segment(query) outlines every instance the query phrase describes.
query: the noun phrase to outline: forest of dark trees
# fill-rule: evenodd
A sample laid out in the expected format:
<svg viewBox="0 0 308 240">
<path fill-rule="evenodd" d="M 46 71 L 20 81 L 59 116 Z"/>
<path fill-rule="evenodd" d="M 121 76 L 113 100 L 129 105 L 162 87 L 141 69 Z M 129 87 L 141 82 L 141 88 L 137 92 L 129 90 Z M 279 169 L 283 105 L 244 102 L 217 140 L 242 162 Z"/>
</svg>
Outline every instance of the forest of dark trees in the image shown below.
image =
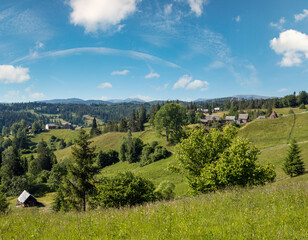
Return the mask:
<svg viewBox="0 0 308 240">
<path fill-rule="evenodd" d="M 0 133 L 4 126 L 10 128 L 14 123 L 24 119 L 28 125 L 32 125 L 36 121 L 42 120 L 44 124 L 56 121 L 55 117 L 62 119 L 75 125 L 84 126 L 85 122 L 84 115 L 89 115 L 98 119 L 109 125 L 107 127 L 107 131 L 112 131 L 114 126 L 115 126 L 119 123 L 127 121 L 134 122 L 134 115 L 138 115 L 142 108 L 145 108 L 149 122 L 153 121 L 153 116 L 160 107 L 166 103 L 171 102 L 180 103 L 187 107 L 188 110 L 194 111 L 200 108 L 214 109 L 215 107 L 219 107 L 223 110 L 228 111 L 240 111 L 244 110 L 261 109 L 265 110 L 271 108 L 296 107 L 301 105 L 308 104 L 308 95 L 306 91 L 302 91 L 297 94 L 296 93 L 280 98 L 254 99 L 221 98 L 196 102 L 168 101 L 166 102 L 160 101 L 156 101 L 144 103 L 129 103 L 107 104 L 93 104 L 89 105 L 68 103 L 56 104 L 40 102 L 0 104 Z M 136 126 L 129 126 L 133 128 Z"/>
</svg>

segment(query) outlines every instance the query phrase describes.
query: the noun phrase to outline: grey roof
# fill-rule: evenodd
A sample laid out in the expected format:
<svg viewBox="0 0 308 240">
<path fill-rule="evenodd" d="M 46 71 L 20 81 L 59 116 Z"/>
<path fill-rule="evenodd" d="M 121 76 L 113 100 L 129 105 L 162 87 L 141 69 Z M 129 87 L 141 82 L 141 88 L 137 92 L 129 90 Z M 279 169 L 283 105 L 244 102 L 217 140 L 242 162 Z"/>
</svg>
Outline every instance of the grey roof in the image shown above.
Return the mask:
<svg viewBox="0 0 308 240">
<path fill-rule="evenodd" d="M 206 118 L 206 120 L 211 121 L 215 120 L 213 119 L 216 118 L 214 119 L 218 121 L 219 120 L 219 116 L 217 115 L 207 115 Z"/>
<path fill-rule="evenodd" d="M 226 116 L 226 120 L 229 121 L 227 120 L 231 121 L 235 121 L 235 116 Z"/>
<path fill-rule="evenodd" d="M 258 119 L 266 119 L 266 116 L 258 116 Z"/>
<path fill-rule="evenodd" d="M 248 120 L 249 116 L 248 114 L 239 114 L 239 115 L 238 119 L 241 120 Z"/>
<path fill-rule="evenodd" d="M 46 126 L 56 126 L 56 125 L 52 123 L 53 124 L 46 124 Z"/>
<path fill-rule="evenodd" d="M 29 193 L 25 190 L 24 190 L 20 196 L 18 197 L 18 201 L 22 203 L 24 203 L 31 195 L 35 200 L 35 197 L 34 197 Z"/>
</svg>

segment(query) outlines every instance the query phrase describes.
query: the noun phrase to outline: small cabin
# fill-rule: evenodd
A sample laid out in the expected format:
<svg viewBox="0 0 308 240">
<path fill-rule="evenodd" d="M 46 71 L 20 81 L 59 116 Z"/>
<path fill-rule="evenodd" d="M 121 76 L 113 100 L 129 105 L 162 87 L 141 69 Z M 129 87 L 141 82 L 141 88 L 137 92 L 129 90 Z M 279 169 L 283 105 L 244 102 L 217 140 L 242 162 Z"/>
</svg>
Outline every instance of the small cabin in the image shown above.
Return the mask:
<svg viewBox="0 0 308 240">
<path fill-rule="evenodd" d="M 238 121 L 240 123 L 247 123 L 249 118 L 249 115 L 247 114 L 239 114 Z"/>
<path fill-rule="evenodd" d="M 226 120 L 227 122 L 231 122 L 236 120 L 236 117 L 234 116 L 226 116 Z"/>
<path fill-rule="evenodd" d="M 18 197 L 17 201 L 17 205 L 26 207 L 30 207 L 37 206 L 38 204 L 38 202 L 34 196 L 29 193 L 25 190 L 24 190 L 20 196 Z"/>
<path fill-rule="evenodd" d="M 46 130 L 56 129 L 56 125 L 54 124 L 46 124 L 45 127 Z"/>
</svg>

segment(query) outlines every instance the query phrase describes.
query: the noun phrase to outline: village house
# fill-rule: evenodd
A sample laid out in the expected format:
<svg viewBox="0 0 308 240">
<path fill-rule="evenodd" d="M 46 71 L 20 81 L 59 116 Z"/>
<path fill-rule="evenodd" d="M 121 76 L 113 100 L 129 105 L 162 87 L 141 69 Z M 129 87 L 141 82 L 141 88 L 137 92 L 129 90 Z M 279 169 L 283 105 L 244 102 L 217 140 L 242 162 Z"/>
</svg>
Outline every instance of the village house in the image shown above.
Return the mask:
<svg viewBox="0 0 308 240">
<path fill-rule="evenodd" d="M 272 119 L 277 119 L 278 117 L 277 113 L 274 111 L 273 111 L 270 116 L 269 118 Z"/>
<path fill-rule="evenodd" d="M 56 129 L 56 125 L 54 124 L 46 124 L 45 127 L 46 130 Z"/>
<path fill-rule="evenodd" d="M 62 123 L 62 129 L 72 129 L 72 124 L 70 123 Z"/>
<path fill-rule="evenodd" d="M 24 190 L 20 196 L 18 197 L 17 201 L 17 205 L 26 207 L 30 207 L 37 206 L 38 204 L 38 202 L 34 196 L 29 193 L 25 190 Z"/>
<path fill-rule="evenodd" d="M 236 117 L 234 116 L 226 116 L 226 122 L 231 122 L 236 120 Z"/>
<path fill-rule="evenodd" d="M 219 121 L 219 116 L 217 115 L 207 115 L 206 114 L 205 119 L 201 119 L 201 123 L 206 124 L 210 122 Z"/>
<path fill-rule="evenodd" d="M 237 121 L 239 124 L 246 123 L 248 122 L 249 116 L 248 114 L 239 114 L 238 120 Z"/>
<path fill-rule="evenodd" d="M 258 119 L 266 119 L 266 117 L 264 116 L 258 116 L 257 120 Z"/>
<path fill-rule="evenodd" d="M 214 107 L 214 112 L 217 112 L 221 110 L 219 109 L 221 108 L 217 107 L 215 109 Z"/>
</svg>

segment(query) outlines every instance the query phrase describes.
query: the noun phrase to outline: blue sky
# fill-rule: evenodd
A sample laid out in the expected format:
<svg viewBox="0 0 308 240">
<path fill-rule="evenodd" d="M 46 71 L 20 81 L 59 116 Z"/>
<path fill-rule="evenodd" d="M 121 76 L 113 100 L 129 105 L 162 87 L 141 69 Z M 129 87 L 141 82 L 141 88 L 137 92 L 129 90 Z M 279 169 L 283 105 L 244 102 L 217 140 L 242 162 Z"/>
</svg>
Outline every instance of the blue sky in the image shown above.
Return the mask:
<svg viewBox="0 0 308 240">
<path fill-rule="evenodd" d="M 280 96 L 308 89 L 308 2 L 304 0 L 249 0 L 69 0 L 55 0 L 51 1 L 33 0 L 0 0 L 0 102 L 22 102 L 56 98 L 109 99 L 139 98 L 147 101 L 155 100 L 179 99 L 188 101 L 200 98 L 212 98 L 230 96 L 241 94 L 252 94 L 270 96 Z"/>
</svg>

